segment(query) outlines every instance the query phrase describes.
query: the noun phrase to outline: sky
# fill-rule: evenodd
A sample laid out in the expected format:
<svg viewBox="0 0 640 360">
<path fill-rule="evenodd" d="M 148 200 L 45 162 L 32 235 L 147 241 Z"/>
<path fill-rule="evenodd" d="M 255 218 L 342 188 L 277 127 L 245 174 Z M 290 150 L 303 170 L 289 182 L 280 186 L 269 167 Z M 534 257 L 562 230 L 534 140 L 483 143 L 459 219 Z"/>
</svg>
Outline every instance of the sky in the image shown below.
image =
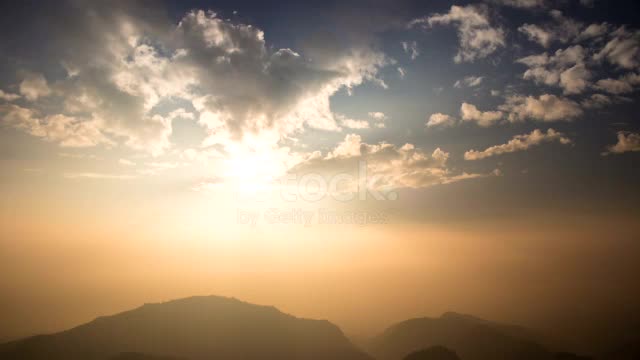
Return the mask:
<svg viewBox="0 0 640 360">
<path fill-rule="evenodd" d="M 637 270 L 640 134 L 638 122 L 640 75 L 640 28 L 637 2 L 588 0 L 386 1 L 261 2 L 241 1 L 67 1 L 3 3 L 0 10 L 0 290 L 0 340 L 58 330 L 143 303 L 199 294 L 220 294 L 277 307 L 300 316 L 331 319 L 350 333 L 371 335 L 395 321 L 452 310 L 549 329 L 565 335 L 581 330 L 586 340 L 596 322 L 624 326 L 638 323 L 638 305 L 631 299 L 640 292 L 633 275 Z"/>
</svg>

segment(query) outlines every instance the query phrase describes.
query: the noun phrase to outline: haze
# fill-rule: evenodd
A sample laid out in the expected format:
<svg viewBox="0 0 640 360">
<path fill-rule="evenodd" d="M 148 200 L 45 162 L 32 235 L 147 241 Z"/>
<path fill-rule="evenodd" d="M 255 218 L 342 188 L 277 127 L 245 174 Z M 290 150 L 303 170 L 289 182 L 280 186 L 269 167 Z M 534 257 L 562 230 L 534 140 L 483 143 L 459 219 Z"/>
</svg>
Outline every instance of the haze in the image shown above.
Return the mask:
<svg viewBox="0 0 640 360">
<path fill-rule="evenodd" d="M 356 342 L 376 335 L 396 322 L 453 311 L 533 328 L 587 353 L 636 331 L 640 321 L 639 211 L 640 149 L 638 87 L 640 83 L 640 28 L 637 5 L 623 2 L 563 1 L 393 2 L 331 2 L 316 6 L 217 1 L 86 2 L 73 1 L 8 3 L 0 6 L 0 342 L 55 332 L 145 304 L 200 295 L 228 296 L 276 308 L 299 317 L 331 320 Z"/>
</svg>

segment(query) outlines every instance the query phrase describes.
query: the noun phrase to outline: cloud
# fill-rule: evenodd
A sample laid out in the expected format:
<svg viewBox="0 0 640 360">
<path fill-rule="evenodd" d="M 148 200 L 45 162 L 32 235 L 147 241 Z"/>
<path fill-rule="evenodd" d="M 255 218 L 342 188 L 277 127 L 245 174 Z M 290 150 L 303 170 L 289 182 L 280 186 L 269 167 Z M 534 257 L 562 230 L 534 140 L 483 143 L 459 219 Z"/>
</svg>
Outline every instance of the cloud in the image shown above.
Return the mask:
<svg viewBox="0 0 640 360">
<path fill-rule="evenodd" d="M 547 5 L 545 0 L 494 0 L 494 2 L 500 5 L 518 8 L 529 9 L 539 8 L 543 8 Z"/>
<path fill-rule="evenodd" d="M 518 31 L 526 35 L 529 40 L 533 41 L 538 43 L 544 47 L 549 47 L 554 37 L 553 33 L 537 25 L 533 24 L 524 24 L 518 28 Z"/>
<path fill-rule="evenodd" d="M 104 173 L 84 172 L 71 172 L 69 173 L 64 173 L 64 177 L 68 179 L 96 179 L 101 180 L 99 179 L 110 180 L 126 180 L 135 179 L 136 177 L 135 175 L 121 174 Z"/>
<path fill-rule="evenodd" d="M 612 33 L 612 37 L 602 49 L 598 53 L 594 55 L 594 59 L 599 61 L 606 60 L 611 63 L 625 69 L 632 69 L 637 68 L 640 64 L 640 31 L 629 31 L 623 26 Z"/>
<path fill-rule="evenodd" d="M 542 84 L 550 86 L 558 86 L 564 89 L 564 94 L 579 94 L 585 91 L 590 85 L 590 80 L 593 74 L 587 68 L 584 61 L 586 56 L 586 51 L 580 44 L 563 49 L 557 50 L 554 55 L 550 56 L 545 52 L 541 54 L 528 56 L 515 61 L 525 65 L 530 68 L 524 72 L 523 79 L 527 80 L 531 80 L 538 84 Z"/>
<path fill-rule="evenodd" d="M 20 95 L 9 93 L 7 93 L 2 90 L 0 90 L 0 99 L 7 101 L 13 101 L 20 98 Z"/>
<path fill-rule="evenodd" d="M 589 80 L 592 76 L 590 71 L 585 68 L 587 67 L 583 64 L 577 64 L 572 67 L 564 71 L 560 75 L 560 85 L 564 90 L 564 94 L 579 94 L 583 92 L 590 84 Z"/>
<path fill-rule="evenodd" d="M 89 147 L 102 144 L 112 145 L 112 141 L 100 133 L 99 129 L 100 125 L 95 120 L 79 120 L 75 118 L 59 114 L 49 115 L 41 118 L 32 110 L 15 105 L 11 104 L 7 105 L 0 105 L 0 112 L 3 122 L 34 136 L 42 138 L 48 141 L 57 143 L 64 147 Z"/>
<path fill-rule="evenodd" d="M 189 55 L 199 62 L 200 77 L 205 96 L 197 99 L 194 105 L 200 113 L 199 123 L 204 126 L 209 134 L 206 145 L 226 144 L 230 141 L 241 141 L 246 132 L 256 135 L 264 134 L 259 141 L 274 144 L 284 135 L 303 130 L 304 125 L 314 128 L 337 131 L 339 119 L 330 109 L 329 98 L 341 88 L 349 90 L 369 79 L 385 87 L 383 82 L 375 77 L 379 68 L 387 63 L 385 55 L 362 48 L 349 49 L 339 53 L 329 54 L 321 48 L 319 54 L 310 53 L 313 62 L 290 49 L 280 49 L 270 54 L 266 47 L 261 30 L 245 25 L 228 23 L 211 13 L 199 11 L 187 14 L 180 24 L 179 31 L 195 38 L 197 51 L 202 55 Z M 223 46 L 222 60 L 212 68 L 209 64 L 212 56 L 218 56 L 216 46 Z M 216 40 L 220 37 L 239 38 L 235 43 Z M 242 44 L 246 49 L 237 47 Z"/>
<path fill-rule="evenodd" d="M 223 154 L 215 149 L 211 148 L 205 149 L 200 149 L 188 148 L 180 151 L 180 157 L 188 162 L 203 164 L 207 164 L 211 160 L 216 159 L 220 159 L 224 158 Z"/>
<path fill-rule="evenodd" d="M 359 120 L 347 118 L 342 117 L 341 119 L 339 116 L 341 126 L 351 129 L 366 129 L 370 128 L 369 122 L 365 120 Z"/>
<path fill-rule="evenodd" d="M 416 41 L 409 42 L 407 41 L 402 41 L 401 44 L 403 49 L 405 53 L 410 55 L 411 60 L 415 60 L 420 54 L 420 50 L 419 49 Z"/>
<path fill-rule="evenodd" d="M 552 10 L 548 13 L 552 19 L 551 22 L 545 23 L 540 25 L 536 24 L 524 24 L 518 28 L 518 31 L 524 34 L 529 40 L 537 43 L 546 48 L 547 48 L 554 42 L 566 43 L 579 36 L 584 25 L 583 24 L 572 19 L 565 17 L 561 11 L 557 10 Z"/>
<path fill-rule="evenodd" d="M 387 116 L 382 112 L 370 112 L 369 111 L 368 116 L 376 120 L 383 121 L 387 119 Z"/>
<path fill-rule="evenodd" d="M 122 158 L 118 160 L 118 163 L 125 166 L 135 166 L 136 164 L 136 163 L 132 161 L 127 159 Z"/>
<path fill-rule="evenodd" d="M 465 102 L 461 105 L 460 112 L 462 120 L 465 121 L 476 122 L 478 126 L 484 127 L 488 127 L 493 125 L 503 118 L 503 113 L 500 111 L 487 111 L 485 112 L 478 110 L 476 106 Z"/>
<path fill-rule="evenodd" d="M 263 147 L 276 146 L 280 140 L 308 128 L 338 131 L 340 119 L 330 108 L 330 98 L 342 88 L 349 92 L 366 81 L 386 88 L 385 83 L 377 76 L 378 70 L 392 62 L 381 52 L 374 50 L 366 43 L 346 42 L 340 45 L 308 42 L 304 54 L 288 49 L 276 49 L 266 43 L 263 31 L 254 26 L 223 19 L 215 13 L 196 10 L 186 13 L 177 24 L 158 11 L 126 2 L 104 9 L 103 3 L 82 3 L 67 7 L 64 2 L 58 10 L 67 20 L 49 31 L 52 43 L 46 55 L 54 62 L 64 64 L 69 76 L 57 80 L 50 87 L 43 75 L 28 73 L 20 86 L 20 93 L 33 102 L 30 109 L 34 112 L 86 120 L 82 122 L 67 122 L 72 130 L 88 131 L 85 127 L 91 124 L 96 144 L 108 138 L 140 151 L 160 155 L 172 146 L 170 139 L 175 119 L 194 120 L 207 132 L 203 146 L 214 145 L 226 146 L 243 142 L 248 146 Z M 188 103 L 196 109 L 194 113 L 171 113 L 176 109 L 166 104 L 173 102 Z M 61 102 L 60 107 L 46 107 L 40 98 L 54 94 Z"/>
<path fill-rule="evenodd" d="M 444 114 L 440 113 L 435 113 L 430 116 L 428 121 L 426 124 L 427 127 L 450 127 L 454 125 L 455 123 L 455 118 L 454 118 L 449 115 Z"/>
<path fill-rule="evenodd" d="M 528 119 L 546 122 L 563 121 L 570 121 L 582 115 L 583 111 L 577 103 L 569 99 L 548 94 L 544 94 L 537 97 L 516 95 L 507 97 L 505 104 L 501 105 L 499 109 L 509 114 L 508 118 L 510 122 L 514 122 L 523 121 Z"/>
<path fill-rule="evenodd" d="M 609 78 L 600 80 L 596 82 L 595 86 L 597 89 L 605 91 L 612 94 L 622 94 L 629 93 L 633 91 L 635 86 L 640 84 L 640 76 L 636 73 L 629 73 L 622 76 L 617 79 L 613 79 Z"/>
<path fill-rule="evenodd" d="M 385 113 L 381 112 L 369 112 L 368 115 L 371 118 L 375 121 L 373 125 L 378 128 L 384 128 L 385 126 L 385 121 L 389 119 L 389 118 Z"/>
<path fill-rule="evenodd" d="M 467 87 L 474 87 L 479 86 L 482 82 L 484 78 L 485 77 L 479 76 L 467 76 L 461 80 L 457 80 L 454 85 L 454 87 L 458 88 Z"/>
<path fill-rule="evenodd" d="M 406 75 L 406 70 L 402 67 L 397 67 L 397 70 L 401 79 L 405 79 L 404 78 Z"/>
<path fill-rule="evenodd" d="M 367 185 L 376 189 L 421 188 L 450 183 L 467 179 L 489 176 L 489 174 L 454 173 L 446 166 L 450 154 L 438 148 L 430 154 L 416 148 L 411 144 L 406 144 L 400 147 L 388 143 L 366 144 L 359 135 L 350 134 L 331 151 L 325 155 L 318 152 L 308 154 L 306 158 L 289 171 L 299 177 L 312 173 L 330 177 L 340 174 L 352 174 L 357 173 L 359 164 L 365 161 L 367 169 Z M 350 191 L 354 190 L 353 186 L 358 184 L 351 184 Z"/>
<path fill-rule="evenodd" d="M 97 160 L 101 160 L 102 158 L 96 155 L 92 154 L 74 153 L 70 153 L 62 152 L 57 154 L 61 157 L 76 159 L 86 159 Z"/>
<path fill-rule="evenodd" d="M 246 25 L 229 23 L 219 18 L 215 14 L 198 11 L 187 14 L 181 22 L 178 30 L 196 43 L 195 49 L 203 54 L 195 54 L 193 49 L 188 49 L 192 55 L 184 56 L 199 62 L 200 84 L 207 95 L 195 104 L 200 113 L 200 123 L 204 125 L 210 134 L 208 144 L 227 142 L 231 139 L 240 140 L 245 133 L 266 134 L 266 140 L 271 142 L 283 135 L 302 130 L 303 126 L 328 130 L 338 130 L 337 119 L 330 109 L 329 98 L 341 88 L 350 89 L 368 80 L 387 86 L 375 76 L 379 68 L 387 64 L 387 59 L 383 54 L 364 48 L 351 48 L 333 54 L 321 48 L 309 50 L 312 61 L 289 49 L 280 49 L 270 54 L 264 42 L 262 30 Z M 211 57 L 220 59 L 218 64 L 211 67 Z M 220 45 L 223 55 L 218 55 Z"/>
<path fill-rule="evenodd" d="M 609 96 L 602 94 L 592 94 L 591 96 L 581 101 L 581 106 L 587 109 L 599 109 L 611 104 L 614 102 Z"/>
<path fill-rule="evenodd" d="M 588 7 L 593 8 L 595 5 L 595 0 L 580 0 L 580 4 L 586 7 Z"/>
<path fill-rule="evenodd" d="M 605 23 L 596 24 L 598 23 L 591 24 L 581 32 L 581 33 L 576 39 L 576 41 L 582 41 L 586 40 L 593 39 L 599 40 L 605 35 L 609 33 L 611 29 L 611 27 L 608 23 L 604 22 Z"/>
<path fill-rule="evenodd" d="M 385 128 L 384 122 L 388 117 L 382 112 L 376 111 L 372 111 L 367 114 L 372 120 L 373 124 L 366 120 L 354 119 L 349 118 L 341 114 L 335 114 L 334 116 L 341 126 L 350 129 L 368 129 L 372 126 L 378 128 Z"/>
<path fill-rule="evenodd" d="M 511 153 L 526 150 L 533 146 L 537 146 L 546 142 L 558 142 L 564 145 L 571 144 L 571 140 L 553 129 L 548 129 L 546 133 L 537 129 L 528 134 L 516 135 L 510 141 L 505 144 L 492 146 L 482 151 L 470 150 L 464 153 L 465 160 L 478 160 L 482 159 L 507 153 Z"/>
<path fill-rule="evenodd" d="M 22 81 L 19 86 L 19 90 L 22 95 L 27 99 L 31 101 L 37 100 L 40 97 L 45 97 L 51 94 L 51 90 L 48 85 L 47 81 L 42 74 L 32 73 L 29 72 L 24 75 L 24 79 Z"/>
<path fill-rule="evenodd" d="M 617 135 L 618 140 L 616 144 L 608 147 L 606 152 L 603 153 L 603 155 L 612 154 L 619 154 L 627 152 L 635 152 L 640 151 L 640 134 L 620 131 Z"/>
<path fill-rule="evenodd" d="M 421 26 L 425 28 L 431 28 L 437 25 L 453 25 L 457 27 L 459 40 L 459 48 L 457 53 L 454 58 L 454 63 L 473 62 L 476 60 L 484 58 L 493 53 L 499 48 L 505 46 L 505 34 L 502 28 L 492 26 L 486 5 L 475 5 L 459 6 L 453 5 L 447 14 L 434 14 L 430 16 L 414 20 L 410 24 L 410 26 Z"/>
</svg>

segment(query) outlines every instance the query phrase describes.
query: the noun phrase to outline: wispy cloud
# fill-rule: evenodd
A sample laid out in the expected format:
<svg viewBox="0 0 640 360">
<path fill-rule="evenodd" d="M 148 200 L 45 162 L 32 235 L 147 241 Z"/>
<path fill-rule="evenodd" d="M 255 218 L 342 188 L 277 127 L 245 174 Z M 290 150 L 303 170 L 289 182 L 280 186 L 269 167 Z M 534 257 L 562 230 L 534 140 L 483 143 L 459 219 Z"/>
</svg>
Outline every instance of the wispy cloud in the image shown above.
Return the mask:
<svg viewBox="0 0 640 360">
<path fill-rule="evenodd" d="M 507 143 L 490 147 L 482 151 L 470 150 L 464 153 L 465 160 L 478 160 L 503 154 L 524 151 L 534 146 L 537 146 L 545 142 L 558 142 L 564 145 L 571 144 L 571 140 L 553 129 L 548 129 L 546 133 L 537 129 L 528 134 L 520 135 L 515 136 Z"/>
<path fill-rule="evenodd" d="M 63 176 L 68 179 L 96 179 L 117 180 L 128 180 L 136 178 L 138 176 L 127 174 L 104 173 L 86 172 L 71 172 L 67 173 L 64 173 Z"/>
</svg>

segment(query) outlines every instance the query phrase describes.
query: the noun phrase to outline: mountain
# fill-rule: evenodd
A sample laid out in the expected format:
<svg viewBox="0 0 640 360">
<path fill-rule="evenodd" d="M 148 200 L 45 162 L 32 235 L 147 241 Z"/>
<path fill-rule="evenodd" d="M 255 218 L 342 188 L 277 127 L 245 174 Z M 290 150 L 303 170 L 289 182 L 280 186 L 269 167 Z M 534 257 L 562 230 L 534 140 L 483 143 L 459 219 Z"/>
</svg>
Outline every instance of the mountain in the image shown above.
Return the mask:
<svg viewBox="0 0 640 360">
<path fill-rule="evenodd" d="M 568 353 L 563 353 L 565 352 L 561 353 L 558 353 L 554 355 L 553 360 L 593 360 L 593 359 L 589 357 L 579 356 L 574 354 Z"/>
<path fill-rule="evenodd" d="M 456 353 L 444 347 L 440 346 L 434 346 L 427 349 L 420 350 L 412 353 L 403 358 L 403 360 L 460 360 Z"/>
<path fill-rule="evenodd" d="M 603 359 L 612 360 L 635 360 L 640 359 L 640 343 L 637 338 L 633 341 L 624 343 L 624 344 L 615 347 L 614 349 L 607 352 L 602 356 Z"/>
<path fill-rule="evenodd" d="M 122 353 L 114 357 L 109 358 L 109 360 L 185 360 L 185 358 L 180 358 L 165 356 L 159 356 L 149 355 L 138 353 Z"/>
<path fill-rule="evenodd" d="M 369 356 L 358 350 L 349 342 L 339 328 L 327 321 L 302 319 L 281 312 L 273 307 L 254 305 L 230 298 L 210 296 L 206 297 L 194 297 L 162 303 L 144 305 L 136 309 L 111 316 L 103 317 L 69 330 L 50 335 L 41 335 L 0 345 L 0 359 L 34 360 L 38 359 L 57 360 L 160 360 L 179 359 L 198 360 L 202 359 L 231 360 L 297 359 L 302 360 L 372 360 Z"/>
<path fill-rule="evenodd" d="M 501 324 L 488 321 L 470 316 L 453 313 L 446 313 L 438 318 L 420 318 L 408 320 L 391 326 L 373 340 L 370 346 L 370 352 L 380 360 L 398 360 L 411 353 L 423 349 L 438 345 L 446 347 L 456 352 L 459 357 L 464 360 L 542 360 L 553 359 L 553 354 L 533 339 L 532 333 L 522 327 Z"/>
</svg>

